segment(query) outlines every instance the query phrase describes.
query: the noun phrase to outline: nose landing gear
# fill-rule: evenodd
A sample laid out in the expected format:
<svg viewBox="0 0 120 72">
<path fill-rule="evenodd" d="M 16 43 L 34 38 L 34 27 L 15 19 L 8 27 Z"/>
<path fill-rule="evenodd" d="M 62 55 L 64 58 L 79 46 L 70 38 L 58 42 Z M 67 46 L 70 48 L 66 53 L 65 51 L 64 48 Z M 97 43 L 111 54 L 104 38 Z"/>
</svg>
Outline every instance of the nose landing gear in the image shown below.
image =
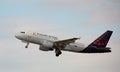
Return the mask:
<svg viewBox="0 0 120 72">
<path fill-rule="evenodd" d="M 24 47 L 27 48 L 28 48 L 29 43 L 26 43 L 28 44 Z"/>
</svg>

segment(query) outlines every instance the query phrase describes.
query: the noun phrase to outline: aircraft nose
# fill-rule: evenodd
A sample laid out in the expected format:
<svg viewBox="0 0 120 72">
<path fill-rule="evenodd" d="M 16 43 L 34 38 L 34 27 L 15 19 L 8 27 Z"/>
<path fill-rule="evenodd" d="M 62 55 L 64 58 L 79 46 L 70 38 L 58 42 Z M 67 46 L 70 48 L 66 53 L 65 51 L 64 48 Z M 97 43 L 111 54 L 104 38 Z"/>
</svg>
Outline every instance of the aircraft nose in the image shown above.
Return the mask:
<svg viewBox="0 0 120 72">
<path fill-rule="evenodd" d="M 18 38 L 18 34 L 15 34 L 15 37 Z"/>
<path fill-rule="evenodd" d="M 20 35 L 19 34 L 15 34 L 15 37 L 19 39 L 20 37 Z"/>
</svg>

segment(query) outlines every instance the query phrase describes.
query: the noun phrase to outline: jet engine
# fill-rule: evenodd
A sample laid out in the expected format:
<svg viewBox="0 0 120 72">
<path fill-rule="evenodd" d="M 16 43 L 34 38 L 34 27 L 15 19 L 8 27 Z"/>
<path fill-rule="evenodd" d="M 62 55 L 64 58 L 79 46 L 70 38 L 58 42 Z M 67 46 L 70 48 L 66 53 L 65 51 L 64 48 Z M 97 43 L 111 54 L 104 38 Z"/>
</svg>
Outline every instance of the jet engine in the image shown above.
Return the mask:
<svg viewBox="0 0 120 72">
<path fill-rule="evenodd" d="M 47 41 L 45 41 L 41 44 L 43 45 L 40 45 L 39 49 L 43 51 L 46 51 L 53 50 L 53 42 Z"/>
<path fill-rule="evenodd" d="M 49 41 L 45 41 L 41 44 L 45 47 L 52 48 L 53 46 L 53 42 Z"/>
<path fill-rule="evenodd" d="M 39 46 L 39 50 L 45 51 L 49 51 L 49 48 L 45 47 L 41 45 Z"/>
</svg>

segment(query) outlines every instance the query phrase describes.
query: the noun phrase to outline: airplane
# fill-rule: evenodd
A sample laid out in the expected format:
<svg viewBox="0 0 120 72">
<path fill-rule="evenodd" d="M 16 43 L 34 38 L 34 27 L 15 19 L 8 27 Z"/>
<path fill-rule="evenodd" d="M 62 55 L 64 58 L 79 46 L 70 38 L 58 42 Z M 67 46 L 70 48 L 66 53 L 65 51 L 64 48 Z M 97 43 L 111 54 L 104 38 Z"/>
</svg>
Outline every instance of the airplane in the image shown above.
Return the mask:
<svg viewBox="0 0 120 72">
<path fill-rule="evenodd" d="M 28 45 L 25 46 L 25 48 L 28 48 L 29 43 L 39 44 L 37 45 L 39 45 L 39 49 L 43 51 L 55 51 L 55 53 L 56 57 L 57 57 L 62 54 L 62 51 L 67 51 L 79 53 L 107 53 L 111 52 L 111 48 L 110 47 L 106 47 L 109 40 L 113 32 L 114 31 L 108 30 L 103 34 L 90 44 L 86 47 L 82 46 L 81 45 L 81 44 L 76 42 L 76 40 L 81 39 L 76 37 L 68 39 L 60 40 L 56 37 L 52 36 L 39 33 L 35 32 L 28 32 L 22 31 L 16 34 L 15 37 Z"/>
</svg>

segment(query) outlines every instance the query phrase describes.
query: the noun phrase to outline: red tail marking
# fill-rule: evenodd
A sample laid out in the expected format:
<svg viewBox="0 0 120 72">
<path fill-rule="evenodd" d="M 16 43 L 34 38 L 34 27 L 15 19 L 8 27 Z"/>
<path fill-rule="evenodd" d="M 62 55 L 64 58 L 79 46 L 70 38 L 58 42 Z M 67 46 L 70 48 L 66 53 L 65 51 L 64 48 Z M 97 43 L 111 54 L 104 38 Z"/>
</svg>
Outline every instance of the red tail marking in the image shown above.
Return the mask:
<svg viewBox="0 0 120 72">
<path fill-rule="evenodd" d="M 104 34 L 92 43 L 95 45 L 102 45 L 103 46 L 107 44 L 108 40 L 107 39 L 104 43 L 100 42 L 102 38 L 103 39 L 107 34 L 107 32 Z"/>
</svg>

